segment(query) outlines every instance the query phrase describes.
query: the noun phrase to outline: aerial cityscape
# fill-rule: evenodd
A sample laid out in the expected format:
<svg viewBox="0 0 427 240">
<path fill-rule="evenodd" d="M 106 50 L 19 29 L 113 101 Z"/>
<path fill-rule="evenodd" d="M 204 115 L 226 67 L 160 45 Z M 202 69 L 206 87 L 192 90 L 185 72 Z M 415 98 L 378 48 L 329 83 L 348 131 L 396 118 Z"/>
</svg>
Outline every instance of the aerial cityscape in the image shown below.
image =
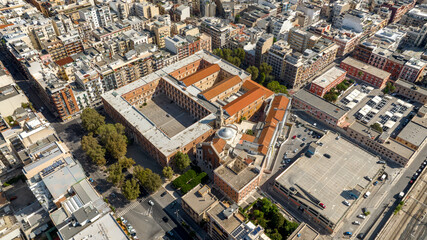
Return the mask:
<svg viewBox="0 0 427 240">
<path fill-rule="evenodd" d="M 0 240 L 302 240 L 357 239 L 382 240 L 427 240 L 427 0 L 65 0 L 0 0 Z"/>
</svg>

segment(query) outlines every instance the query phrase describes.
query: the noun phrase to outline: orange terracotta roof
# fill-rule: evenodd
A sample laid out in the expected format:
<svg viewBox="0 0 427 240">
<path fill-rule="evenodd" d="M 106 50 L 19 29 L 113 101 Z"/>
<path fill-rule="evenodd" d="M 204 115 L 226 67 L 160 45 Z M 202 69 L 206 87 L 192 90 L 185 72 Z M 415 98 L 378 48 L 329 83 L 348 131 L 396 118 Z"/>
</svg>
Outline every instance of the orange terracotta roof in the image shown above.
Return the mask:
<svg viewBox="0 0 427 240">
<path fill-rule="evenodd" d="M 8 24 L 0 25 L 0 29 L 3 29 L 9 26 L 15 25 L 12 23 L 10 24 Z"/>
<path fill-rule="evenodd" d="M 215 138 L 214 140 L 213 138 L 212 144 L 215 149 L 218 153 L 221 153 L 223 150 L 226 144 L 226 141 L 224 139 L 220 138 Z"/>
<path fill-rule="evenodd" d="M 244 94 L 238 98 L 224 106 L 224 110 L 231 116 L 233 115 L 243 108 L 264 96 L 268 97 L 274 94 L 274 93 L 266 88 L 255 82 L 251 80 L 246 80 L 242 86 L 242 88 L 246 89 L 249 91 Z"/>
<path fill-rule="evenodd" d="M 235 114 L 240 110 L 257 100 L 261 98 L 265 95 L 265 93 L 261 88 L 257 88 L 247 92 L 241 96 L 224 106 L 223 108 L 231 117 Z"/>
<path fill-rule="evenodd" d="M 206 90 L 201 93 L 207 100 L 211 100 L 213 98 L 217 96 L 223 92 L 240 83 L 241 83 L 241 78 L 238 76 L 233 76 L 216 84 L 210 88 Z"/>
<path fill-rule="evenodd" d="M 271 107 L 268 113 L 265 121 L 265 125 L 258 140 L 258 144 L 260 144 L 258 151 L 267 155 L 268 147 L 273 137 L 277 125 L 283 118 L 285 114 L 289 101 L 287 97 L 280 95 L 274 98 L 272 104 L 271 102 Z"/>
<path fill-rule="evenodd" d="M 241 140 L 247 141 L 250 142 L 254 142 L 255 138 L 256 137 L 248 134 L 242 134 Z"/>
<path fill-rule="evenodd" d="M 56 61 L 55 63 L 60 66 L 61 66 L 65 65 L 74 61 L 71 57 L 67 57 Z"/>
<path fill-rule="evenodd" d="M 195 73 L 181 80 L 186 86 L 190 86 L 195 83 L 206 77 L 211 75 L 221 70 L 218 64 L 214 64 Z"/>
</svg>

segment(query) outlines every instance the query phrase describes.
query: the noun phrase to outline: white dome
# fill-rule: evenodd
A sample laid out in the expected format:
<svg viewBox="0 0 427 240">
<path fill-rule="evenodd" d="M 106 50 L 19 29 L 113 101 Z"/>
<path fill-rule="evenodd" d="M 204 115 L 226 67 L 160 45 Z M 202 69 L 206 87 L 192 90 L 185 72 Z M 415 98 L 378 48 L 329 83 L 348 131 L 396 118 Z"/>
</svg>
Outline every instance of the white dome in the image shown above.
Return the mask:
<svg viewBox="0 0 427 240">
<path fill-rule="evenodd" d="M 218 131 L 218 136 L 222 138 L 222 139 L 226 139 L 227 140 L 232 138 L 233 136 L 234 138 L 235 132 L 230 128 L 226 128 L 228 127 L 224 128 L 223 128 Z"/>
</svg>

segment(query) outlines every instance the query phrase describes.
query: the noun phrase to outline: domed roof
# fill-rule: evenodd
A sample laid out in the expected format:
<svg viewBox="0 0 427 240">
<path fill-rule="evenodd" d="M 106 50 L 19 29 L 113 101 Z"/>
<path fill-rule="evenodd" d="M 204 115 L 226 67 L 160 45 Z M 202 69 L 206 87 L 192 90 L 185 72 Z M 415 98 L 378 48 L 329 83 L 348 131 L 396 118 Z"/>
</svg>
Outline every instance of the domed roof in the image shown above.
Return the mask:
<svg viewBox="0 0 427 240">
<path fill-rule="evenodd" d="M 225 127 L 225 128 L 220 129 L 218 132 L 218 136 L 222 138 L 227 140 L 232 138 L 233 136 L 234 138 L 235 132 L 230 128 Z"/>
</svg>

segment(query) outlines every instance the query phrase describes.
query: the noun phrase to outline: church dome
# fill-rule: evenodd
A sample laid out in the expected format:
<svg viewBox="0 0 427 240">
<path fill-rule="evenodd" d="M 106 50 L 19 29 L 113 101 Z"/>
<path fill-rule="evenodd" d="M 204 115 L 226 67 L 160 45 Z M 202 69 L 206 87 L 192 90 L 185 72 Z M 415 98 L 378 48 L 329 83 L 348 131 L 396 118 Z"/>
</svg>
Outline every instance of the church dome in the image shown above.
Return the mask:
<svg viewBox="0 0 427 240">
<path fill-rule="evenodd" d="M 233 129 L 226 127 L 221 129 L 218 132 L 218 136 L 223 139 L 227 140 L 233 138 L 235 134 L 235 131 Z"/>
</svg>

